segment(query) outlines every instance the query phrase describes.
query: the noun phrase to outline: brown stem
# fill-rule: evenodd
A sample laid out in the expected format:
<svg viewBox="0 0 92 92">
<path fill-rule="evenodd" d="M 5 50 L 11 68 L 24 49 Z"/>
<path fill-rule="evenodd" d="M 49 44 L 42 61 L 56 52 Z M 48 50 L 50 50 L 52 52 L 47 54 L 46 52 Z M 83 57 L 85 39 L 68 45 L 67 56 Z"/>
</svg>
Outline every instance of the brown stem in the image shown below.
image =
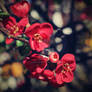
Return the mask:
<svg viewBox="0 0 92 92">
<path fill-rule="evenodd" d="M 29 43 L 28 40 L 18 37 L 10 36 L 8 32 L 9 32 L 6 28 L 5 29 L 1 23 L 0 26 L 0 31 L 1 31 L 8 36 L 16 40 L 19 40 L 23 42 L 28 44 Z"/>
<path fill-rule="evenodd" d="M 3 11 L 7 13 L 8 13 L 8 12 L 4 5 L 2 0 L 0 0 L 0 6 Z"/>
</svg>

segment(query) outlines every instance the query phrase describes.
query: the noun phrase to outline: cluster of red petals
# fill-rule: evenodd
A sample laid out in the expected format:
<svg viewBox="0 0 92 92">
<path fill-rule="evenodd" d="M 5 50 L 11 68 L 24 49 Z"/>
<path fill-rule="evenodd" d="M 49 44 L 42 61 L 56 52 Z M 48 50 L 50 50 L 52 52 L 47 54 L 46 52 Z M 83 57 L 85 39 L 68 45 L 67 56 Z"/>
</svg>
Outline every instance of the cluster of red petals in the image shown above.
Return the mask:
<svg viewBox="0 0 92 92">
<path fill-rule="evenodd" d="M 61 84 L 65 82 L 66 83 L 68 83 L 72 81 L 73 79 L 73 73 L 76 67 L 76 64 L 74 55 L 70 54 L 65 54 L 61 59 L 58 64 L 56 68 L 56 79 L 58 84 Z"/>
<path fill-rule="evenodd" d="M 47 81 L 52 85 L 56 87 L 59 87 L 64 85 L 64 83 L 68 83 L 72 81 L 74 76 L 73 75 L 74 69 L 75 71 L 76 65 L 75 58 L 73 54 L 65 54 L 61 59 L 61 61 L 60 59 L 58 64 L 57 62 L 57 66 L 55 70 L 46 69 L 48 58 L 42 56 L 38 54 L 32 54 L 31 56 L 27 57 L 26 58 L 23 62 L 25 66 L 30 72 L 30 77 L 32 77 L 45 81 Z"/>
<path fill-rule="evenodd" d="M 3 24 L 5 28 L 6 28 L 8 33 L 10 36 L 10 37 L 13 36 L 15 37 L 22 34 L 25 26 L 26 26 L 28 22 L 28 18 L 27 17 L 23 18 L 18 22 L 15 21 L 17 20 L 13 17 L 11 16 L 9 17 L 3 21 Z M 8 37 L 6 39 L 6 44 L 11 44 L 9 43 L 13 42 L 13 39 Z"/>
<path fill-rule="evenodd" d="M 38 54 L 34 54 L 30 55 L 30 56 L 25 58 L 25 61 L 24 59 L 23 63 L 28 70 L 30 70 L 30 71 L 33 77 L 34 75 L 35 77 L 36 72 L 38 75 L 40 73 L 46 68 L 47 64 L 48 58 L 42 56 Z"/>
<path fill-rule="evenodd" d="M 28 14 L 31 6 L 27 1 L 20 1 L 22 2 L 18 2 L 14 4 L 11 6 L 10 7 L 10 8 L 14 15 L 16 15 L 16 16 L 21 18 L 26 17 L 27 17 Z"/>
<path fill-rule="evenodd" d="M 53 28 L 51 24 L 47 23 L 41 23 L 43 24 L 38 23 L 34 23 L 36 24 L 33 24 L 29 27 L 27 28 L 25 32 L 26 36 L 30 38 L 29 40 L 30 46 L 33 50 L 35 50 L 39 52 L 43 50 L 49 46 L 50 38 L 53 32 Z"/>
</svg>

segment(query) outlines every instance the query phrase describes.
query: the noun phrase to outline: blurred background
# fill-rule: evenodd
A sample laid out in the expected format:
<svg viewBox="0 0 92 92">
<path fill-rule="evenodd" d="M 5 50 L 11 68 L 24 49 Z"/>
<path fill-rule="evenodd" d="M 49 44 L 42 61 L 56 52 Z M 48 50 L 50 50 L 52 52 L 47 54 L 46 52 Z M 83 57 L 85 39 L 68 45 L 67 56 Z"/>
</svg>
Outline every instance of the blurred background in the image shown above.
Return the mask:
<svg viewBox="0 0 92 92">
<path fill-rule="evenodd" d="M 92 6 L 92 0 L 28 0 L 31 4 L 31 9 L 29 15 L 30 24 L 36 23 L 37 22 L 41 23 L 46 22 L 48 22 L 52 24 L 54 28 L 54 33 L 51 40 L 50 46 L 47 50 L 53 50 L 58 52 L 60 56 L 60 58 L 66 53 L 71 53 L 75 55 L 77 65 L 76 70 L 74 73 L 74 80 L 70 83 L 69 83 L 64 86 L 59 88 L 55 88 L 50 85 L 49 86 L 47 82 L 40 81 L 33 78 L 31 79 L 28 77 L 29 73 L 25 68 L 22 61 L 27 54 L 30 50 L 31 49 L 22 42 L 18 40 L 17 40 L 13 43 L 11 45 L 7 45 L 5 44 L 5 40 L 6 36 L 0 31 L 0 92 L 87 92 L 92 89 L 92 10 L 91 12 Z M 8 16 L 7 11 L 10 15 L 11 13 L 9 7 L 13 2 L 15 0 L 0 0 L 0 20 L 1 22 L 2 18 Z"/>
</svg>

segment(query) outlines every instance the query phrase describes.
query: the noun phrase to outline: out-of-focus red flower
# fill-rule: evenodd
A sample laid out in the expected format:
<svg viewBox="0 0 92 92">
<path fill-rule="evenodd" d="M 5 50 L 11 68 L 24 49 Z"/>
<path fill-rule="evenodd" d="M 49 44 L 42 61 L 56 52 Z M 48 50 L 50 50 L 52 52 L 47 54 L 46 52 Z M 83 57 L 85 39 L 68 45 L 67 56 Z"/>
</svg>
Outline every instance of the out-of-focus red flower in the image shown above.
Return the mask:
<svg viewBox="0 0 92 92">
<path fill-rule="evenodd" d="M 11 0 L 12 4 L 13 3 L 17 0 Z"/>
<path fill-rule="evenodd" d="M 27 17 L 22 19 L 17 23 L 15 19 L 15 18 L 10 16 L 10 17 L 3 21 L 4 28 L 5 27 L 8 31 L 8 33 L 10 37 L 13 36 L 15 37 L 22 34 L 25 26 L 26 26 L 28 22 L 28 18 Z M 11 38 L 6 38 L 6 44 L 10 44 L 12 41 L 13 43 L 13 39 Z"/>
<path fill-rule="evenodd" d="M 74 71 L 76 67 L 76 65 L 75 56 L 72 54 L 65 54 L 61 59 L 61 61 L 63 65 L 64 69 L 71 71 Z"/>
<path fill-rule="evenodd" d="M 34 76 L 37 74 L 40 74 L 45 68 L 47 65 L 47 61 L 48 59 L 47 58 L 42 56 L 38 54 L 33 54 L 28 57 L 26 57 L 24 61 L 23 62 L 23 63 L 28 70 L 29 70 L 33 77 Z"/>
<path fill-rule="evenodd" d="M 51 52 L 49 56 L 50 61 L 53 63 L 57 63 L 59 59 L 59 54 L 56 52 Z"/>
<path fill-rule="evenodd" d="M 82 14 L 80 14 L 80 18 L 83 20 L 87 20 L 92 21 L 92 13 L 91 12 L 92 6 L 89 6 L 85 8 Z"/>
<path fill-rule="evenodd" d="M 28 13 L 29 13 L 30 7 L 31 5 L 26 1 L 20 1 L 22 2 L 18 2 L 13 5 L 10 6 L 10 8 L 15 15 L 19 17 L 27 17 Z"/>
<path fill-rule="evenodd" d="M 87 13 L 82 13 L 80 16 L 80 18 L 83 20 L 85 20 L 89 17 L 85 14 Z"/>
<path fill-rule="evenodd" d="M 48 23 L 44 23 L 40 24 L 41 23 L 36 23 L 27 28 L 25 32 L 26 36 L 28 36 L 30 38 L 29 42 L 32 49 L 38 51 L 39 52 L 43 50 L 49 46 L 50 38 L 53 32 L 53 30 L 52 25 Z"/>
</svg>

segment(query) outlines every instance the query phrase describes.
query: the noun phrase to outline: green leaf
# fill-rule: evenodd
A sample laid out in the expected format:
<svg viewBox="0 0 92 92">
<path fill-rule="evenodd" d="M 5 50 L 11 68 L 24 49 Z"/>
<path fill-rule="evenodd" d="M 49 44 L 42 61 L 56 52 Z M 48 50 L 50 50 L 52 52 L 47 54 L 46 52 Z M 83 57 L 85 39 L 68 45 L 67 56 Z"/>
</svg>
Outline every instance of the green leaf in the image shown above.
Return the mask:
<svg viewBox="0 0 92 92">
<path fill-rule="evenodd" d="M 0 43 L 4 42 L 5 38 L 3 34 L 1 32 L 0 34 Z"/>
<path fill-rule="evenodd" d="M 5 12 L 0 12 L 0 16 L 9 16 L 9 14 Z"/>
<path fill-rule="evenodd" d="M 22 41 L 16 40 L 16 46 L 19 47 L 23 46 L 24 44 Z"/>
</svg>

